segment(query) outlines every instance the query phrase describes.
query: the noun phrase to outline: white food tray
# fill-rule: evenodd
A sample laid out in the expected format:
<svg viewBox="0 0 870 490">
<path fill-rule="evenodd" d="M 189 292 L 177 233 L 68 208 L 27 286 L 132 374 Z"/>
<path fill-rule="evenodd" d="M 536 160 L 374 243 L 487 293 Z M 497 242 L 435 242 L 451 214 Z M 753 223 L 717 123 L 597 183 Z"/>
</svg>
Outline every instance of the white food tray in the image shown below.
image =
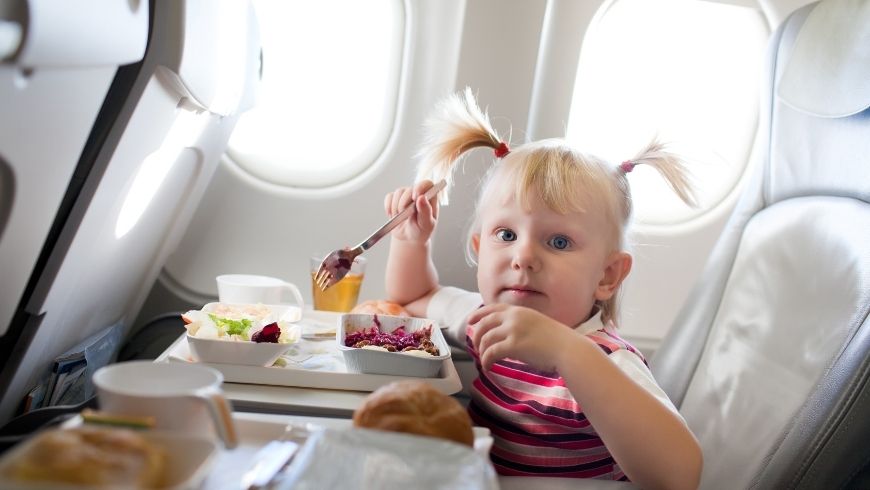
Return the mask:
<svg viewBox="0 0 870 490">
<path fill-rule="evenodd" d="M 287 364 L 283 367 L 273 366 L 267 367 L 214 363 L 201 363 L 216 369 L 222 373 L 226 382 L 370 392 L 393 381 L 418 379 L 428 383 L 445 394 L 454 394 L 462 389 L 461 381 L 451 359 L 444 360 L 436 377 L 423 378 L 395 375 L 357 373 L 349 372 L 335 339 L 335 331 L 341 314 L 306 309 L 300 322 L 303 338 L 281 359 Z M 191 356 L 185 332 L 154 361 L 156 362 L 197 362 Z M 317 340 L 311 340 L 316 335 L 321 337 Z"/>
</svg>

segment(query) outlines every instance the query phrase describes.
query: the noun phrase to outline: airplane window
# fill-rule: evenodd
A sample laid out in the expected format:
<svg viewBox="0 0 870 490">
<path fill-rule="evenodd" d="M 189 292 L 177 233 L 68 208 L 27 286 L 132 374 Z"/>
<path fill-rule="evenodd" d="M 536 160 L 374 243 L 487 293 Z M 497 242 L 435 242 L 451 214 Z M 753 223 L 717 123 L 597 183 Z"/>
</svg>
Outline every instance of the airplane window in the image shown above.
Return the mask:
<svg viewBox="0 0 870 490">
<path fill-rule="evenodd" d="M 747 162 L 756 130 L 760 71 L 769 30 L 761 12 L 752 8 L 695 0 L 618 0 L 598 14 L 585 39 L 580 55 L 566 137 L 583 149 L 618 163 L 632 157 L 655 135 L 686 156 L 695 180 L 701 208 L 691 209 L 680 201 L 653 169 L 638 166 L 630 178 L 635 205 L 635 218 L 640 223 L 655 225 L 684 222 L 710 209 L 723 200 L 736 186 Z"/>
<path fill-rule="evenodd" d="M 228 153 L 232 161 L 251 174 L 265 181 L 285 186 L 313 188 L 329 186 L 348 180 L 373 163 L 384 147 L 393 128 L 396 110 L 404 31 L 404 9 L 402 0 L 290 2 L 266 0 L 254 0 L 263 48 L 262 80 L 256 107 L 242 115 L 230 140 Z"/>
</svg>

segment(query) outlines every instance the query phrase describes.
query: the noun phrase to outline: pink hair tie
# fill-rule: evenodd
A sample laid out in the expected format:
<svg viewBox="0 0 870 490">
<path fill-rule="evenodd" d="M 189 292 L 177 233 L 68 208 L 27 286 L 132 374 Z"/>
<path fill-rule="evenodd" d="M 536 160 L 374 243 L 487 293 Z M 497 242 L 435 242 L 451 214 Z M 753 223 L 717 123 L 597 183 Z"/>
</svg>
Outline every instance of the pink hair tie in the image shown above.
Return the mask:
<svg viewBox="0 0 870 490">
<path fill-rule="evenodd" d="M 503 142 L 501 142 L 498 147 L 495 148 L 494 151 L 495 156 L 500 159 L 504 157 L 510 153 L 510 150 L 507 144 Z"/>
<path fill-rule="evenodd" d="M 627 173 L 631 172 L 636 165 L 636 163 L 627 160 L 627 161 L 622 162 L 620 165 L 621 170 L 625 173 Z"/>
</svg>

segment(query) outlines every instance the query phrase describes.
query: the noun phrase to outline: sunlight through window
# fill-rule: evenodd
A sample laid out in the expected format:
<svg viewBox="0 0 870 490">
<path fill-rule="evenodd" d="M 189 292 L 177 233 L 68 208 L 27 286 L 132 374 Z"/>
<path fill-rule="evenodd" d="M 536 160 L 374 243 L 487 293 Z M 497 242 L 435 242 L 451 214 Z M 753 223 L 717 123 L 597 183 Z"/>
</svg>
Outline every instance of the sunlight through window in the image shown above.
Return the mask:
<svg viewBox="0 0 870 490">
<path fill-rule="evenodd" d="M 630 178 L 635 204 L 635 217 L 640 222 L 650 224 L 675 223 L 685 221 L 715 206 L 734 188 L 745 167 L 757 126 L 758 90 L 763 53 L 769 31 L 761 13 L 750 8 L 696 0 L 619 0 L 612 3 L 587 34 L 580 58 L 566 137 L 582 149 L 616 162 L 630 158 L 656 134 L 686 156 L 696 182 L 701 209 L 691 210 L 678 199 L 653 169 L 638 167 Z"/>
<path fill-rule="evenodd" d="M 230 140 L 229 156 L 242 168 L 265 181 L 293 187 L 324 187 L 348 180 L 372 164 L 384 147 L 394 124 L 404 31 L 404 13 L 402 0 L 290 2 L 254 0 L 263 46 L 263 77 L 256 107 L 242 116 Z"/>
</svg>

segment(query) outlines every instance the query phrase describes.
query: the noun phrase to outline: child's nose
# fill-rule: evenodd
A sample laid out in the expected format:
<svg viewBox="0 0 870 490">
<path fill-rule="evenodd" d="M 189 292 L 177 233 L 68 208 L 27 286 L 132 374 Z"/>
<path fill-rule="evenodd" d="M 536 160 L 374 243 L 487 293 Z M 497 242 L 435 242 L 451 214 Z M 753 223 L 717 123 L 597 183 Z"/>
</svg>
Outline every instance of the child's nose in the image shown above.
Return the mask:
<svg viewBox="0 0 870 490">
<path fill-rule="evenodd" d="M 528 269 L 534 271 L 538 270 L 540 267 L 540 261 L 534 245 L 533 243 L 523 241 L 523 242 L 518 241 L 514 249 L 514 253 L 512 263 L 512 268 L 516 270 Z"/>
</svg>

